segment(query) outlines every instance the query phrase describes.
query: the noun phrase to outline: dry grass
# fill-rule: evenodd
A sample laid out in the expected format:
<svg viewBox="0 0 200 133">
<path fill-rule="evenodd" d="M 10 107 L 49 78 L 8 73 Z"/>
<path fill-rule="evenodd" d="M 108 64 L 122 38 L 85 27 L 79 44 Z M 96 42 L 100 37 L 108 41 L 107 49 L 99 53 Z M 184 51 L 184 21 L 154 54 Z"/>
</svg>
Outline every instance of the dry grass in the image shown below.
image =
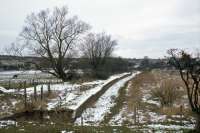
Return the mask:
<svg viewBox="0 0 200 133">
<path fill-rule="evenodd" d="M 169 118 L 176 120 L 177 120 L 179 119 L 172 117 L 175 116 L 183 116 L 182 120 L 183 119 L 191 121 L 191 117 L 194 116 L 194 115 L 190 108 L 185 108 L 182 106 L 174 107 L 174 106 L 172 107 L 163 107 L 158 110 L 159 113 L 165 115 Z"/>
<path fill-rule="evenodd" d="M 19 102 L 20 98 L 20 95 L 3 94 L 2 94 L 0 94 L 0 118 L 8 116 L 15 112 L 15 103 Z"/>
<path fill-rule="evenodd" d="M 30 111 L 41 109 L 45 109 L 46 107 L 46 103 L 48 102 L 39 100 L 35 101 L 34 100 L 30 102 L 27 102 L 26 107 L 25 106 L 24 101 L 22 101 L 17 104 L 16 105 L 15 110 L 16 108 L 15 112 L 18 113 L 27 111 L 32 112 Z"/>
<path fill-rule="evenodd" d="M 165 79 L 162 81 L 161 82 L 159 87 L 155 87 L 155 88 L 151 90 L 151 94 L 154 98 L 158 99 L 158 100 L 162 106 L 172 106 L 176 100 L 181 98 L 182 94 L 180 90 L 180 86 L 178 82 L 174 80 L 170 79 Z"/>
<path fill-rule="evenodd" d="M 165 115 L 169 117 L 182 114 L 185 119 L 189 120 L 190 117 L 191 119 L 192 114 L 188 101 L 186 91 L 184 87 L 184 84 L 181 79 L 177 72 L 169 71 L 158 70 L 154 70 L 152 71 L 147 71 L 143 72 L 135 77 L 130 83 L 128 89 L 128 95 L 126 99 L 126 101 L 128 104 L 128 110 L 126 115 L 128 115 L 131 113 L 135 114 L 134 113 L 135 106 L 136 107 L 142 112 L 143 112 L 144 119 L 143 120 L 147 122 L 152 120 L 148 117 L 148 112 L 153 112 L 159 115 Z M 159 100 L 161 104 L 158 103 L 158 99 Z M 182 105 L 182 111 L 181 109 L 180 105 L 181 107 Z M 159 94 L 154 94 L 157 93 Z M 164 106 L 159 106 L 162 105 Z"/>
<path fill-rule="evenodd" d="M 162 114 L 169 116 L 176 115 L 180 115 L 180 112 L 184 112 L 181 110 L 181 107 L 163 107 L 161 108 L 160 108 L 159 112 Z"/>
<path fill-rule="evenodd" d="M 83 92 L 95 87 L 97 85 L 93 85 L 89 86 L 87 85 L 83 85 L 81 86 L 78 88 L 76 88 L 80 90 L 80 92 Z"/>
<path fill-rule="evenodd" d="M 143 72 L 136 76 L 137 77 L 133 79 L 138 81 L 136 82 L 140 84 L 140 85 L 145 84 L 151 83 L 149 84 L 156 82 L 156 75 L 151 72 L 147 71 Z"/>
<path fill-rule="evenodd" d="M 78 79 L 74 79 L 69 82 L 76 84 L 75 83 L 77 84 L 81 84 L 85 82 L 91 82 L 95 80 L 97 80 L 89 76 L 84 76 Z"/>
<path fill-rule="evenodd" d="M 127 99 L 128 103 L 128 107 L 129 111 L 131 111 L 135 108 L 134 107 L 139 105 L 141 101 L 142 95 L 143 95 L 142 92 L 143 87 L 148 85 L 149 84 L 154 84 L 155 82 L 155 78 L 153 74 L 147 71 L 145 72 L 140 73 L 142 74 L 136 75 L 136 76 L 131 82 L 129 87 L 128 90 L 128 95 Z"/>
<path fill-rule="evenodd" d="M 49 92 L 43 94 L 43 98 L 41 101 L 41 95 L 37 95 L 37 99 L 35 100 L 33 95 L 31 95 L 31 96 L 27 101 L 26 108 L 25 106 L 25 102 L 26 101 L 22 100 L 18 103 L 16 104 L 15 111 L 16 113 L 28 111 L 38 110 L 43 109 L 43 110 L 46 109 L 48 101 L 52 99 L 57 97 L 58 95 L 58 94 L 54 92 L 48 93 Z"/>
<path fill-rule="evenodd" d="M 53 99 L 57 97 L 58 97 L 58 93 L 51 91 L 50 93 L 46 92 L 45 94 L 44 92 L 44 98 L 47 99 Z M 40 96 L 41 95 L 37 96 L 40 97 Z"/>
<path fill-rule="evenodd" d="M 128 102 L 128 111 L 133 111 L 133 110 L 137 105 L 138 107 L 139 102 L 140 104 L 141 98 L 141 94 L 142 96 L 140 89 L 139 83 L 138 80 L 133 80 L 135 81 L 132 81 L 129 87 L 127 100 Z"/>
</svg>

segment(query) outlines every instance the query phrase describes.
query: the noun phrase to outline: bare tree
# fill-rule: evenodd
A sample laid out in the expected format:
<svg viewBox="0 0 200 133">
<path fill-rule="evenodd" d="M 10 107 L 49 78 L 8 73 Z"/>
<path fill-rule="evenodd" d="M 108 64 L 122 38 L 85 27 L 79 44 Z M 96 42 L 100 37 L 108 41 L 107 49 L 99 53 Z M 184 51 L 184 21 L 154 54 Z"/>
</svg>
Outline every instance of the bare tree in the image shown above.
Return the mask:
<svg viewBox="0 0 200 133">
<path fill-rule="evenodd" d="M 177 68 L 184 83 L 187 90 L 188 99 L 193 112 L 196 113 L 197 117 L 196 129 L 199 131 L 200 129 L 200 85 L 199 87 L 200 81 L 200 60 L 199 56 L 195 56 L 195 58 L 193 55 L 186 52 L 183 50 L 171 49 L 169 50 L 168 51 L 169 56 L 170 54 L 169 63 L 172 65 L 176 68 Z"/>
<path fill-rule="evenodd" d="M 92 67 L 92 68 L 95 73 L 106 64 L 107 58 L 111 57 L 115 47 L 117 44 L 116 40 L 112 40 L 110 35 L 106 35 L 105 33 L 96 34 L 90 33 L 85 39 L 85 40 L 82 46 L 82 51 L 85 58 L 89 59 L 89 62 Z"/>
<path fill-rule="evenodd" d="M 55 8 L 52 13 L 50 10 L 43 10 L 38 13 L 33 13 L 27 17 L 25 21 L 25 25 L 20 35 L 20 36 L 28 47 L 31 52 L 36 55 L 43 58 L 44 59 L 51 64 L 51 68 L 54 70 L 47 70 L 45 71 L 63 80 L 67 80 L 67 75 L 66 73 L 67 65 L 65 62 L 67 56 L 72 54 L 71 53 L 72 49 L 76 46 L 77 41 L 88 29 L 89 31 L 90 26 L 84 22 L 79 20 L 76 16 L 72 17 L 68 17 L 68 11 L 66 7 L 61 7 L 63 8 Z"/>
</svg>

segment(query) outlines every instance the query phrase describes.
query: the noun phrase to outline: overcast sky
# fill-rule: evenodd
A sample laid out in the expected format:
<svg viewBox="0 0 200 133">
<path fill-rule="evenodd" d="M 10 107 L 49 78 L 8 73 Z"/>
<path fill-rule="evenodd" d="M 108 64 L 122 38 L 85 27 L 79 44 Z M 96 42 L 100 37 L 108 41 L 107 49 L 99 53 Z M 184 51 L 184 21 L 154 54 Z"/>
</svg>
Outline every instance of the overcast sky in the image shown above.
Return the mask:
<svg viewBox="0 0 200 133">
<path fill-rule="evenodd" d="M 92 26 L 92 30 L 96 32 L 100 32 L 104 31 L 114 36 L 114 39 L 117 39 L 119 44 L 114 55 L 119 56 L 133 58 L 140 58 L 146 55 L 153 58 L 165 57 L 163 56 L 166 55 L 166 50 L 170 48 L 180 48 L 191 49 L 200 48 L 200 0 L 0 0 L 0 51 L 3 51 L 3 47 L 15 41 L 16 38 L 20 32 L 24 23 L 26 16 L 32 12 L 37 12 L 42 9 L 50 8 L 51 9 L 56 6 L 61 6 L 66 5 L 69 9 L 71 15 L 77 15 L 82 20 L 88 22 Z"/>
</svg>

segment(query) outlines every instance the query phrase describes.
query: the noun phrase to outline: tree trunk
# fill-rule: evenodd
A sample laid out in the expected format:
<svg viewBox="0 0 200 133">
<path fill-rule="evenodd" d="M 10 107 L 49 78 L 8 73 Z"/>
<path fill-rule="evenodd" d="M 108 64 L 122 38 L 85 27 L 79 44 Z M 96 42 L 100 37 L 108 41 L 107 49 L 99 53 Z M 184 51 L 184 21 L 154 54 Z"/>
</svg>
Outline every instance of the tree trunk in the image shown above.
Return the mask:
<svg viewBox="0 0 200 133">
<path fill-rule="evenodd" d="M 57 64 L 57 67 L 56 68 L 58 72 L 57 71 L 57 75 L 58 75 L 61 80 L 62 78 L 62 81 L 67 81 L 67 76 L 64 70 L 63 69 L 62 65 L 61 64 Z"/>
<path fill-rule="evenodd" d="M 195 126 L 196 131 L 200 131 L 200 114 L 197 114 L 196 119 L 196 128 Z"/>
<path fill-rule="evenodd" d="M 64 82 L 68 80 L 67 76 L 64 71 L 59 73 L 60 79 L 62 79 L 63 82 L 64 80 Z"/>
</svg>

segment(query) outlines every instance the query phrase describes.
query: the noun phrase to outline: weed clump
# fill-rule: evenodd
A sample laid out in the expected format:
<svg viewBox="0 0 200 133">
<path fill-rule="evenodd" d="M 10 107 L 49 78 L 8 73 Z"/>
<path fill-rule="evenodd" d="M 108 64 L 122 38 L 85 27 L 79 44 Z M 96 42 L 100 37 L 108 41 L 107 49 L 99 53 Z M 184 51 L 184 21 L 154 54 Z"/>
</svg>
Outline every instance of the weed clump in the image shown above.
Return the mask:
<svg viewBox="0 0 200 133">
<path fill-rule="evenodd" d="M 180 87 L 178 83 L 175 81 L 171 79 L 166 79 L 162 81 L 160 85 L 157 86 L 159 87 L 155 87 L 155 88 L 151 90 L 151 93 L 152 97 L 156 98 L 159 102 L 160 102 L 161 106 L 169 106 L 171 107 L 177 99 L 180 99 L 181 97 Z"/>
</svg>

